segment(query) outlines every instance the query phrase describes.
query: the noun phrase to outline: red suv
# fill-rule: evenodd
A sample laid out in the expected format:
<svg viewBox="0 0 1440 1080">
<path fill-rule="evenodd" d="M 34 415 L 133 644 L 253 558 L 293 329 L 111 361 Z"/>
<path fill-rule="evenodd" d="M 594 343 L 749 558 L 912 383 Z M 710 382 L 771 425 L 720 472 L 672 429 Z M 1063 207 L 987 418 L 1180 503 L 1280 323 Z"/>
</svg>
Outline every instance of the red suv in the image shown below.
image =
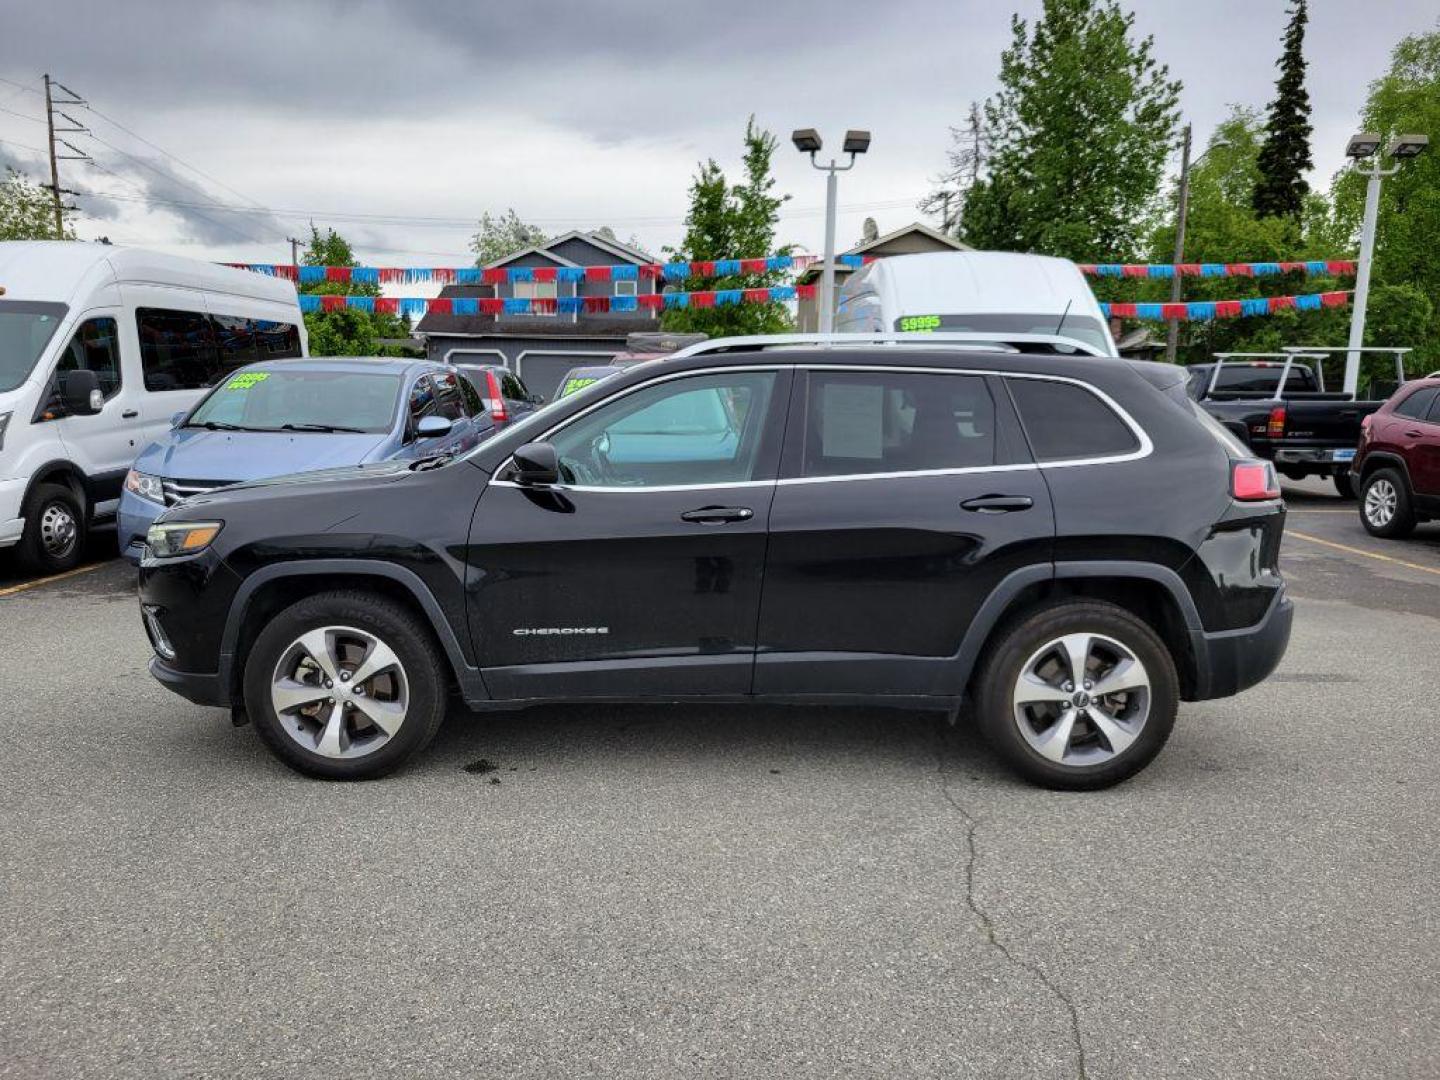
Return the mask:
<svg viewBox="0 0 1440 1080">
<path fill-rule="evenodd" d="M 1362 524 L 1371 534 L 1384 537 L 1401 537 L 1409 534 L 1417 523 L 1440 517 L 1440 377 L 1433 376 L 1405 383 L 1377 412 L 1364 419 L 1358 451 L 1352 466 L 1360 494 L 1359 501 Z"/>
</svg>

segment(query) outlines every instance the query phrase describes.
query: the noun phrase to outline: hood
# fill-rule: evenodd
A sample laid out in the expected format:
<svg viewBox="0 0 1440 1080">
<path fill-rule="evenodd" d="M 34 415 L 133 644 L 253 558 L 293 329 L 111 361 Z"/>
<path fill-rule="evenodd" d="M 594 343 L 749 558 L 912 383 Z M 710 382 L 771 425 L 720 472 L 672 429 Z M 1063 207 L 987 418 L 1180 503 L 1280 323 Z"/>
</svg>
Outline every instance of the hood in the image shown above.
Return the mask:
<svg viewBox="0 0 1440 1080">
<path fill-rule="evenodd" d="M 239 503 L 294 498 L 303 500 L 319 491 L 343 495 L 348 491 L 362 492 L 378 485 L 398 482 L 419 475 L 412 471 L 413 462 L 388 460 L 368 465 L 356 465 L 299 473 L 295 473 L 238 483 L 188 498 L 177 504 L 171 511 L 181 511 L 183 518 L 192 519 L 209 507 L 215 507 L 214 513 L 224 513 L 224 508 Z"/>
<path fill-rule="evenodd" d="M 173 479 L 228 481 L 246 481 L 342 466 L 355 466 L 381 447 L 390 436 L 376 433 L 238 432 L 210 431 L 199 428 L 180 428 L 145 449 L 135 461 L 136 470 Z"/>
</svg>

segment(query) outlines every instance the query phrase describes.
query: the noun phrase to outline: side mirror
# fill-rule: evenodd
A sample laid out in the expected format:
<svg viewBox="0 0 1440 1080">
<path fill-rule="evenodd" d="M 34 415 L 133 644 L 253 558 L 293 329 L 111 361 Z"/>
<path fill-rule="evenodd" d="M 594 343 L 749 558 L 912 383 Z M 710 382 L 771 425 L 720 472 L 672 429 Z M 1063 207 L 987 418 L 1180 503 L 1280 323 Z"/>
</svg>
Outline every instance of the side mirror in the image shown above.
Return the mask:
<svg viewBox="0 0 1440 1080">
<path fill-rule="evenodd" d="M 416 432 L 418 439 L 426 439 L 444 437 L 451 432 L 453 425 L 450 419 L 436 415 L 429 415 L 422 417 L 418 422 Z"/>
<path fill-rule="evenodd" d="M 60 374 L 60 393 L 63 404 L 70 415 L 93 415 L 100 412 L 104 405 L 104 397 L 100 388 L 97 374 L 91 370 L 80 369 Z"/>
<path fill-rule="evenodd" d="M 181 410 L 170 417 L 170 426 L 171 430 L 175 430 L 181 427 L 188 415 L 188 410 Z"/>
<path fill-rule="evenodd" d="M 519 484 L 543 486 L 556 484 L 560 481 L 558 455 L 553 445 L 547 442 L 531 442 L 523 445 L 514 451 L 512 456 L 515 466 L 515 479 Z"/>
</svg>

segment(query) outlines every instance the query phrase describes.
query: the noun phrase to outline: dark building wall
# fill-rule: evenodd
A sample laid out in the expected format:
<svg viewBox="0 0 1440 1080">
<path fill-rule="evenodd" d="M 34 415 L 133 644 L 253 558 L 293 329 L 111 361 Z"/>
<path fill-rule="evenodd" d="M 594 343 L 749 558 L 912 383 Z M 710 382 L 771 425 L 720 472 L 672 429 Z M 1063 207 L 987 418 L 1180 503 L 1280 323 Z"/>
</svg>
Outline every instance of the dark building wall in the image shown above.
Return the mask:
<svg viewBox="0 0 1440 1080">
<path fill-rule="evenodd" d="M 577 366 L 600 363 L 624 349 L 624 338 L 550 337 L 546 336 L 469 338 L 456 336 L 432 335 L 427 340 L 427 359 L 438 362 L 462 362 L 503 363 L 520 376 L 530 390 L 551 399 L 566 371 Z"/>
</svg>

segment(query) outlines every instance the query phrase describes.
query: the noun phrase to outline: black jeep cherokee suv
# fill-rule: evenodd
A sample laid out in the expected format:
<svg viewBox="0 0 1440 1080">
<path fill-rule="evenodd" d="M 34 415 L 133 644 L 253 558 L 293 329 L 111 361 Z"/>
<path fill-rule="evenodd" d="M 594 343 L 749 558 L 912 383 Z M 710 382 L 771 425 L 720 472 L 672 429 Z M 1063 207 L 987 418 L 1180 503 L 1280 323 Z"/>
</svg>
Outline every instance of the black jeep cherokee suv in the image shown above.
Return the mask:
<svg viewBox="0 0 1440 1080">
<path fill-rule="evenodd" d="M 850 345 L 831 347 L 731 346 L 629 370 L 536 412 L 463 457 L 350 468 L 230 487 L 171 508 L 151 530 L 140 572 L 140 597 L 157 679 L 194 702 L 243 710 L 278 757 L 303 772 L 338 780 L 376 777 L 407 761 L 434 736 L 453 689 L 475 710 L 590 699 L 863 703 L 971 711 L 1004 759 L 1032 781 L 1061 788 L 1096 788 L 1129 777 L 1156 756 L 1170 732 L 1179 702 L 1231 695 L 1268 676 L 1286 649 L 1293 612 L 1277 568 L 1284 513 L 1271 464 L 1257 461 L 1185 397 L 1183 369 L 1111 359 L 1007 353 L 993 347 Z"/>
</svg>

